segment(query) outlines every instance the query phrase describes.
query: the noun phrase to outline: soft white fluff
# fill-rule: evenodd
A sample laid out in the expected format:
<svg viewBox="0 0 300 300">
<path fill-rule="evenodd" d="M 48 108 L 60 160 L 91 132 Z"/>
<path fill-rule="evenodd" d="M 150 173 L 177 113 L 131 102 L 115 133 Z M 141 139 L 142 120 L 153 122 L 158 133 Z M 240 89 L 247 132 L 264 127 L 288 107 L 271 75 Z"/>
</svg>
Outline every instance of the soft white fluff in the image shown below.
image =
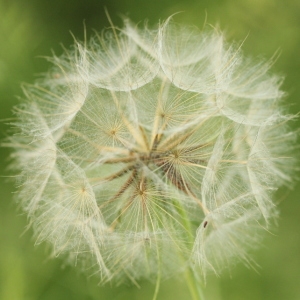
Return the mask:
<svg viewBox="0 0 300 300">
<path fill-rule="evenodd" d="M 139 29 L 126 20 L 124 29 L 114 28 L 96 36 L 88 43 L 81 44 L 76 42 L 74 48 L 62 56 L 49 59 L 56 65 L 46 76 L 35 84 L 23 87 L 26 101 L 16 109 L 19 120 L 16 125 L 20 132 L 12 137 L 9 143 L 14 149 L 14 168 L 22 171 L 20 177 L 19 201 L 29 216 L 37 237 L 37 243 L 48 241 L 53 245 L 54 255 L 64 254 L 67 259 L 99 274 L 103 281 L 129 279 L 134 282 L 139 279 L 167 276 L 191 267 L 205 275 L 210 269 L 216 273 L 238 261 L 252 264 L 246 251 L 259 246 L 261 233 L 270 223 L 276 212 L 271 192 L 281 185 L 291 183 L 293 160 L 288 156 L 292 149 L 295 134 L 289 131 L 285 123 L 292 117 L 284 115 L 279 106 L 283 93 L 280 89 L 282 78 L 270 74 L 270 62 L 256 62 L 244 57 L 239 46 L 227 44 L 222 33 L 217 30 L 200 31 L 174 24 L 169 19 L 155 30 Z"/>
</svg>

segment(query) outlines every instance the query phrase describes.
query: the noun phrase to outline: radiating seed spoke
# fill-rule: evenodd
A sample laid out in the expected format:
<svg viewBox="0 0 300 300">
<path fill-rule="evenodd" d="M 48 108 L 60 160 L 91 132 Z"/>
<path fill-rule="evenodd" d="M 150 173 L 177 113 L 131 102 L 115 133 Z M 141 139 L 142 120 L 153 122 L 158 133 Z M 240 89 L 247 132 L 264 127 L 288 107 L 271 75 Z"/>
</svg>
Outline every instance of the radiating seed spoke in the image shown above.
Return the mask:
<svg viewBox="0 0 300 300">
<path fill-rule="evenodd" d="M 99 208 L 100 209 L 101 209 L 117 199 L 119 197 L 130 187 L 136 177 L 137 173 L 136 169 L 134 169 L 131 175 L 123 185 L 118 191 L 115 195 L 108 200 L 102 204 L 98 206 Z"/>
</svg>

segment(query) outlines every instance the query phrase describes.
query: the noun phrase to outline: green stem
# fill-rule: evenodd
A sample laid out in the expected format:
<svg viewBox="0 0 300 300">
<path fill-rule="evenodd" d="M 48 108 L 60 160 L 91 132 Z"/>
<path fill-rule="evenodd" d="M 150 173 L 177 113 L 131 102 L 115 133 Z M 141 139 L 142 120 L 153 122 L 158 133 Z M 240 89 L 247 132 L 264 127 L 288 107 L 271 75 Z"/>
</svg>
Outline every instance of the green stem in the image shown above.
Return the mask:
<svg viewBox="0 0 300 300">
<path fill-rule="evenodd" d="M 200 284 L 200 280 L 197 277 L 197 275 L 191 267 L 187 267 L 187 268 L 184 275 L 191 295 L 193 300 L 205 300 Z M 175 206 L 177 210 L 183 221 L 182 224 L 186 230 L 188 234 L 188 239 L 192 246 L 194 242 L 194 237 L 192 232 L 191 223 L 190 223 L 185 210 L 182 206 L 177 200 L 174 206 Z"/>
<path fill-rule="evenodd" d="M 196 276 L 195 272 L 194 272 L 189 266 L 185 272 L 185 278 L 191 295 L 193 300 L 205 300 L 204 297 L 202 290 L 200 287 L 200 285 L 199 281 Z"/>
</svg>

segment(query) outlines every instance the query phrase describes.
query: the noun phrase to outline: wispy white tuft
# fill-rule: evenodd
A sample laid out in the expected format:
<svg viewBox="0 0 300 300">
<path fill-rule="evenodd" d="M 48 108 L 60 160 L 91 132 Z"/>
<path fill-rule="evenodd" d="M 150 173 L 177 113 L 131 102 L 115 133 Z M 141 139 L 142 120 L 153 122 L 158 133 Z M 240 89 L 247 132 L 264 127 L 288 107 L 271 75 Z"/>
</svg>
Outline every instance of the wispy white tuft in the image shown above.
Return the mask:
<svg viewBox="0 0 300 300">
<path fill-rule="evenodd" d="M 61 56 L 48 59 L 55 65 L 48 74 L 33 85 L 24 85 L 25 102 L 16 108 L 18 132 L 5 143 L 13 148 L 13 167 L 20 172 L 18 198 L 34 229 L 37 243 L 46 241 L 53 246 L 53 256 L 63 255 L 70 262 L 99 275 L 103 282 L 114 280 L 120 282 L 129 280 L 138 285 L 138 279 L 145 278 L 153 280 L 192 268 L 205 276 L 210 270 L 217 274 L 239 261 L 254 266 L 247 250 L 260 246 L 262 232 L 269 227 L 277 214 L 272 192 L 282 185 L 291 185 L 295 160 L 291 158 L 296 134 L 288 129 L 287 122 L 293 117 L 285 114 L 279 105 L 284 95 L 280 88 L 282 79 L 270 72 L 271 62 L 259 62 L 244 57 L 240 45 L 227 43 L 223 34 L 215 29 L 200 31 L 196 29 L 177 25 L 169 19 L 155 29 L 139 28 L 127 20 L 123 29 L 114 28 L 94 36 L 89 43 L 75 42 L 73 49 Z"/>
</svg>

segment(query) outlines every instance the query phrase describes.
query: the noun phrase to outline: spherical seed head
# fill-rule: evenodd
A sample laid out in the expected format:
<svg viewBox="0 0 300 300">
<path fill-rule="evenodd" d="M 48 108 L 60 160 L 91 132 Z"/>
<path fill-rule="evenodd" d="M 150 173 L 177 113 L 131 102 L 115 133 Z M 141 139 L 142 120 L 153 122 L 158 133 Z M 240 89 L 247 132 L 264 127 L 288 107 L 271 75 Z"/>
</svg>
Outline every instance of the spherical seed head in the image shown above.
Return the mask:
<svg viewBox="0 0 300 300">
<path fill-rule="evenodd" d="M 38 243 L 45 241 L 52 243 L 54 255 L 63 254 L 72 262 L 81 262 L 83 267 L 99 274 L 103 281 L 146 278 L 168 276 L 192 266 L 204 275 L 211 269 L 216 273 L 238 260 L 252 264 L 246 251 L 260 244 L 260 232 L 266 227 L 277 212 L 270 196 L 273 190 L 282 184 L 291 182 L 293 160 L 286 154 L 292 150 L 295 134 L 289 131 L 286 124 L 291 117 L 284 114 L 279 104 L 284 93 L 280 91 L 281 78 L 269 73 L 270 62 L 255 62 L 243 57 L 239 46 L 225 43 L 222 33 L 216 30 L 200 31 L 173 24 L 169 19 L 154 30 L 136 28 L 127 20 L 123 29 L 114 28 L 93 38 L 88 44 L 75 43 L 74 49 L 52 60 L 55 66 L 46 76 L 35 84 L 25 86 L 24 91 L 27 101 L 17 108 L 19 134 L 12 137 L 14 167 L 21 169 L 19 199 L 34 228 Z"/>
</svg>

